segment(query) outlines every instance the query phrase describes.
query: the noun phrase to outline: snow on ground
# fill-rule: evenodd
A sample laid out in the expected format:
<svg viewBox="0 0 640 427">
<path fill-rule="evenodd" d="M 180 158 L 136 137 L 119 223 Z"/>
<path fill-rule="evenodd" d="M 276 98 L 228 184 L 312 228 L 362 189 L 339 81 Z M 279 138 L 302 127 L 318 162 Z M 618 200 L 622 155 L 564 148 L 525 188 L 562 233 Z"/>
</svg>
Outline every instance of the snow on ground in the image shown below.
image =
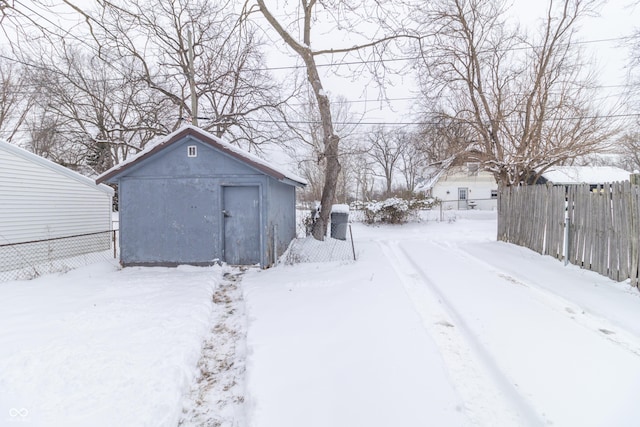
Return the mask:
<svg viewBox="0 0 640 427">
<path fill-rule="evenodd" d="M 200 372 L 198 366 L 203 340 L 213 337 L 212 327 L 230 322 L 224 310 L 232 310 L 224 300 L 228 292 L 219 293 L 226 283 L 223 267 L 131 268 L 120 270 L 112 263 L 101 263 L 59 275 L 49 275 L 30 281 L 0 283 L 0 425 L 65 426 L 176 426 L 182 415 L 185 396 Z M 234 375 L 217 372 L 222 384 L 230 384 Z M 228 391 L 215 399 L 232 399 L 236 391 L 232 384 Z M 194 414 L 199 410 L 191 403 L 184 411 Z M 230 400 L 217 406 L 231 408 L 237 404 Z M 224 301 L 211 301 L 216 295 Z"/>
<path fill-rule="evenodd" d="M 203 346 L 201 358 L 198 363 L 199 374 L 183 404 L 183 413 L 178 425 L 182 427 L 211 426 L 228 427 L 245 425 L 244 410 L 245 339 L 246 325 L 244 307 L 239 286 L 240 273 L 227 273 L 224 277 L 229 279 L 213 294 L 213 300 L 217 307 L 212 329 Z"/>
<path fill-rule="evenodd" d="M 0 426 L 223 426 L 227 427 L 400 426 L 636 426 L 640 412 L 640 293 L 625 283 L 616 283 L 606 278 L 516 246 L 496 241 L 496 212 L 433 211 L 427 221 L 399 226 L 369 226 L 353 223 L 357 261 L 353 262 L 350 243 L 302 241 L 288 259 L 299 262 L 266 270 L 251 269 L 243 275 L 229 267 L 129 268 L 120 270 L 112 263 L 100 263 L 63 274 L 44 276 L 32 281 L 0 283 Z M 340 261 L 299 263 L 304 260 L 335 258 L 338 253 Z"/>
<path fill-rule="evenodd" d="M 481 426 L 548 425 L 570 426 L 637 425 L 640 413 L 636 400 L 640 392 L 640 293 L 631 287 L 516 246 L 495 241 L 496 229 L 495 212 L 444 212 L 445 221 L 374 227 L 352 224 L 359 261 L 286 265 L 270 270 L 249 272 L 242 281 L 248 314 L 247 407 L 250 427 L 323 426 L 372 426 L 477 425 Z"/>
</svg>

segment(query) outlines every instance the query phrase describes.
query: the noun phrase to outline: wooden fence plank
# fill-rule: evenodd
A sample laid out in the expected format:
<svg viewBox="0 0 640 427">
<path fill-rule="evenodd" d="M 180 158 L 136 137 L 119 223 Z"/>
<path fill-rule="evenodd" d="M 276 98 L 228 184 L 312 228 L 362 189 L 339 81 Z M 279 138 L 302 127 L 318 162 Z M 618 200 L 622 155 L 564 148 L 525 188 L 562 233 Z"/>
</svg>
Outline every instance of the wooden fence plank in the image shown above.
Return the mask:
<svg viewBox="0 0 640 427">
<path fill-rule="evenodd" d="M 620 248 L 619 244 L 620 238 L 618 230 L 620 229 L 619 210 L 618 202 L 619 198 L 619 187 L 618 183 L 612 183 L 610 187 L 610 192 L 608 201 L 611 211 L 610 236 L 610 240 L 609 244 L 610 248 L 609 273 L 608 277 L 617 281 L 620 276 Z"/>
<path fill-rule="evenodd" d="M 632 284 L 637 284 L 637 257 L 634 256 L 637 252 L 637 238 L 638 230 L 636 229 L 635 212 L 636 199 L 635 194 L 635 186 L 630 186 L 626 201 L 627 201 L 627 214 L 628 226 L 630 237 L 628 250 L 629 264 L 629 275 Z"/>
<path fill-rule="evenodd" d="M 620 281 L 630 278 L 633 285 L 638 286 L 640 263 L 640 186 L 626 182 L 603 185 L 596 192 L 592 192 L 588 185 L 568 186 L 517 186 L 500 188 L 498 198 L 498 240 L 525 246 L 541 254 L 562 258 L 564 246 L 564 217 L 569 217 L 569 250 L 567 255 L 570 262 Z"/>
<path fill-rule="evenodd" d="M 624 202 L 628 199 L 630 191 L 630 182 L 618 183 L 618 194 L 616 198 L 617 210 L 617 219 L 618 221 L 616 226 L 619 257 L 619 274 L 617 280 L 622 281 L 629 277 L 630 267 L 629 257 L 630 253 L 630 242 L 629 237 L 630 231 L 629 222 L 629 216 L 628 212 L 629 208 L 629 204 Z"/>
</svg>

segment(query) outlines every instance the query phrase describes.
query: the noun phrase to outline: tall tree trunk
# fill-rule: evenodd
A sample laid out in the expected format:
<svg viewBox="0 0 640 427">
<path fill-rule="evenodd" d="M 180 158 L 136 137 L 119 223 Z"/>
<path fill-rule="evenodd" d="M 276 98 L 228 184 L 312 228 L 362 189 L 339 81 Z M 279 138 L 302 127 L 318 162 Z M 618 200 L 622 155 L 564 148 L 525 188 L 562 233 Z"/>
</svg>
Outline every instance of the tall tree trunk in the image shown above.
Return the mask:
<svg viewBox="0 0 640 427">
<path fill-rule="evenodd" d="M 318 240 L 323 240 L 326 235 L 330 218 L 331 206 L 335 198 L 336 185 L 341 168 L 338 158 L 339 136 L 333 135 L 325 144 L 325 156 L 326 160 L 325 171 L 325 180 L 321 200 L 321 209 L 319 218 L 315 223 L 312 233 L 314 238 Z"/>
<path fill-rule="evenodd" d="M 322 241 L 326 235 L 330 217 L 331 207 L 335 197 L 337 182 L 341 167 L 339 161 L 339 138 L 334 131 L 329 99 L 322 85 L 313 53 L 310 47 L 311 43 L 311 31 L 312 11 L 316 1 L 312 0 L 308 1 L 303 0 L 302 4 L 304 12 L 303 43 L 296 41 L 282 26 L 266 7 L 263 0 L 256 0 L 263 15 L 284 41 L 301 57 L 305 64 L 307 73 L 307 78 L 313 90 L 317 102 L 322 124 L 324 150 L 323 155 L 326 162 L 325 168 L 325 178 L 321 200 L 320 214 L 314 225 L 312 233 L 314 238 Z"/>
</svg>

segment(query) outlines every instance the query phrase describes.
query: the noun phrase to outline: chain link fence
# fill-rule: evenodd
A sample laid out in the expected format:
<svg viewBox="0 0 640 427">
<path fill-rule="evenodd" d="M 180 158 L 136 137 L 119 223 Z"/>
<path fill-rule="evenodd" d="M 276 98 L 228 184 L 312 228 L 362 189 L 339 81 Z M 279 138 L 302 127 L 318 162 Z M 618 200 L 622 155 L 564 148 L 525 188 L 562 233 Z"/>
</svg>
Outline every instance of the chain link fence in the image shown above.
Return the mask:
<svg viewBox="0 0 640 427">
<path fill-rule="evenodd" d="M 366 222 L 365 210 L 351 208 L 348 212 L 348 222 L 344 240 L 333 238 L 331 231 L 332 226 L 328 227 L 327 235 L 323 241 L 318 241 L 311 236 L 311 209 L 299 208 L 297 212 L 297 235 L 281 259 L 287 264 L 314 262 L 347 261 L 356 261 L 357 252 L 353 238 L 351 227 L 351 223 L 358 222 Z M 415 212 L 415 217 L 410 218 L 410 221 L 429 221 L 454 222 L 458 219 L 494 216 L 497 208 L 497 199 L 491 198 L 489 199 L 459 200 L 438 201 L 438 204 L 428 209 L 423 209 Z"/>
<path fill-rule="evenodd" d="M 331 224 L 328 228 L 327 235 L 323 241 L 316 240 L 311 234 L 311 223 L 309 210 L 297 210 L 297 218 L 296 237 L 292 242 L 282 258 L 286 264 L 308 263 L 315 262 L 348 261 L 354 261 L 357 257 L 350 224 Z"/>
<path fill-rule="evenodd" d="M 32 279 L 48 273 L 63 272 L 83 266 L 117 257 L 117 238 L 115 229 L 110 231 L 99 232 L 10 244 L 0 244 L 0 282 L 15 280 Z"/>
</svg>

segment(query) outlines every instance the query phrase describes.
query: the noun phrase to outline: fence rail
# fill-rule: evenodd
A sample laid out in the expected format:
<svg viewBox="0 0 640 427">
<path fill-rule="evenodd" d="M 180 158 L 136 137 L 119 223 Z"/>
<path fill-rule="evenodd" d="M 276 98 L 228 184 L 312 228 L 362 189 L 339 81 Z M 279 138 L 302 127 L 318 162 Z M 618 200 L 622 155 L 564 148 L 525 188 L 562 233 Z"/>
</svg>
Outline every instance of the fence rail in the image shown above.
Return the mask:
<svg viewBox="0 0 640 427">
<path fill-rule="evenodd" d="M 640 186 L 623 182 L 602 185 L 593 190 L 589 185 L 558 186 L 542 185 L 500 188 L 498 202 L 498 240 L 524 246 L 544 255 L 549 255 L 599 273 L 617 281 L 631 280 L 632 285 L 637 287 L 639 282 L 640 212 Z"/>
<path fill-rule="evenodd" d="M 82 234 L 16 243 L 10 243 L 0 244 L 0 282 L 14 280 L 34 278 L 46 273 L 69 270 L 84 265 L 116 257 L 116 231 L 110 230 L 108 231 Z"/>
</svg>

